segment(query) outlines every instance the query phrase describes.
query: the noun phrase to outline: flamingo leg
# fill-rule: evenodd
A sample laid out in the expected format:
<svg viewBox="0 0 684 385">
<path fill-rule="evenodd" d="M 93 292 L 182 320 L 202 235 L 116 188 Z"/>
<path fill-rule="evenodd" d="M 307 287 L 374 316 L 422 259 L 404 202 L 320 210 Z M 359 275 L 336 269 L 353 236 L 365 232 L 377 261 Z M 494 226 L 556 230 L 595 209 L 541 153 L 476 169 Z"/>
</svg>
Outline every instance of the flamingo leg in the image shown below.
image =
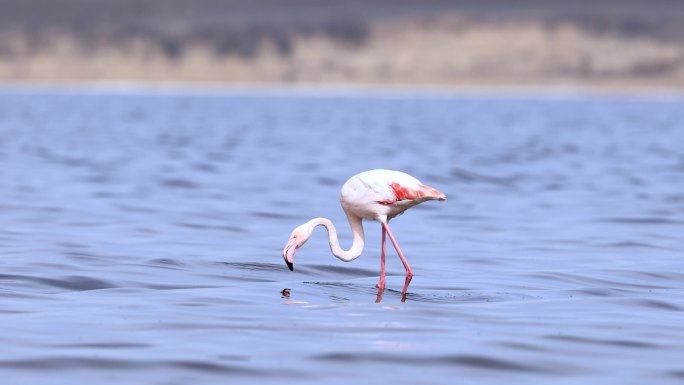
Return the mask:
<svg viewBox="0 0 684 385">
<path fill-rule="evenodd" d="M 386 230 L 384 226 L 382 226 L 381 258 L 380 273 L 379 283 L 375 286 L 381 290 L 385 289 L 385 279 L 386 275 L 385 270 L 385 260 L 386 238 Z"/>
<path fill-rule="evenodd" d="M 406 277 L 404 286 L 402 292 L 402 300 L 405 300 L 407 290 L 412 278 L 413 274 L 412 270 L 407 261 L 393 235 L 387 223 L 382 222 L 382 225 L 390 239 L 400 258 L 406 270 Z"/>
</svg>

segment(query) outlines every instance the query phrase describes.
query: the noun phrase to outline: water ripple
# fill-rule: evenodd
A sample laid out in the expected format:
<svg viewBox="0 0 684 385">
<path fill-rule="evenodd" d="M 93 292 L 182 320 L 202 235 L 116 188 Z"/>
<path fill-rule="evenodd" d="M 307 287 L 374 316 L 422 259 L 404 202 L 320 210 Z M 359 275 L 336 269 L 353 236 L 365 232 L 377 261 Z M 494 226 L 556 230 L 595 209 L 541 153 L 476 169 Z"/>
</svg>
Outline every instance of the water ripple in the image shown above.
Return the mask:
<svg viewBox="0 0 684 385">
<path fill-rule="evenodd" d="M 146 348 L 152 346 L 151 344 L 130 342 L 94 342 L 92 343 L 81 343 L 67 344 L 55 345 L 56 348 L 93 349 L 129 349 Z"/>
<path fill-rule="evenodd" d="M 684 370 L 674 370 L 670 371 L 667 371 L 667 375 L 679 379 L 684 380 Z"/>
<path fill-rule="evenodd" d="M 38 277 L 26 275 L 20 275 L 0 274 L 0 280 L 7 281 L 24 281 L 38 284 L 41 286 L 64 289 L 75 291 L 84 291 L 105 289 L 118 287 L 110 282 L 92 277 L 82 276 L 71 276 L 61 279 Z"/>
<path fill-rule="evenodd" d="M 430 356 L 419 356 L 407 354 L 365 353 L 347 353 L 337 352 L 317 355 L 313 356 L 312 359 L 327 361 L 331 361 L 348 364 L 359 362 L 368 362 L 413 365 L 419 365 L 422 367 L 431 367 L 444 365 L 453 366 L 458 366 L 489 371 L 520 372 L 555 374 L 563 374 L 577 371 L 561 365 L 536 365 L 518 362 L 516 361 L 479 355 L 452 355 Z"/>
<path fill-rule="evenodd" d="M 600 219 L 600 221 L 612 223 L 632 224 L 637 225 L 644 225 L 648 224 L 659 225 L 666 225 L 675 224 L 680 225 L 684 224 L 684 221 L 680 220 L 676 220 L 658 217 L 614 217 L 610 218 L 606 218 Z"/>
<path fill-rule="evenodd" d="M 613 346 L 621 348 L 646 349 L 659 349 L 663 347 L 654 343 L 641 340 L 611 339 L 590 338 L 577 336 L 563 335 L 552 335 L 545 338 L 556 340 L 578 343 L 601 345 Z"/>
<path fill-rule="evenodd" d="M 483 303 L 507 301 L 519 301 L 527 299 L 537 298 L 529 295 L 514 293 L 504 293 L 500 292 L 490 293 L 471 292 L 471 291 L 456 290 L 456 292 L 461 292 L 461 294 L 454 294 L 432 293 L 422 291 L 420 292 L 409 292 L 406 299 L 418 302 L 435 303 Z M 445 293 L 454 292 L 452 291 L 445 291 Z M 401 294 L 398 290 L 397 294 Z"/>
<path fill-rule="evenodd" d="M 53 372 L 58 371 L 93 369 L 112 370 L 125 370 L 178 369 L 198 372 L 231 375 L 242 375 L 264 377 L 287 375 L 299 375 L 298 371 L 285 370 L 276 374 L 268 371 L 221 363 L 192 360 L 130 360 L 110 358 L 72 357 L 52 357 L 50 358 L 7 360 L 0 360 L 0 367 L 10 369 L 27 369 Z"/>
<path fill-rule="evenodd" d="M 199 184 L 191 180 L 181 179 L 164 179 L 159 181 L 160 185 L 171 188 L 182 189 L 195 189 L 199 188 Z"/>
<path fill-rule="evenodd" d="M 242 270 L 259 271 L 266 271 L 264 272 L 275 271 L 282 272 L 284 264 L 269 263 L 247 262 L 218 262 L 219 264 L 238 269 Z"/>
<path fill-rule="evenodd" d="M 541 272 L 539 273 L 527 274 L 528 277 L 554 281 L 554 282 L 558 282 L 589 284 L 597 286 L 617 288 L 654 289 L 664 289 L 669 286 L 652 284 L 647 282 L 636 282 L 629 280 L 621 281 L 604 277 L 583 275 L 571 273 L 549 272 Z"/>
<path fill-rule="evenodd" d="M 495 176 L 485 175 L 462 169 L 454 168 L 451 173 L 452 177 L 464 182 L 478 182 L 497 185 L 502 186 L 510 187 L 514 185 L 522 179 L 523 179 L 523 175 L 515 175 L 503 177 Z"/>
<path fill-rule="evenodd" d="M 641 300 L 636 300 L 631 302 L 637 305 L 651 309 L 658 310 L 675 311 L 679 312 L 684 311 L 684 308 L 671 303 L 660 300 L 650 299 L 643 299 Z"/>
</svg>

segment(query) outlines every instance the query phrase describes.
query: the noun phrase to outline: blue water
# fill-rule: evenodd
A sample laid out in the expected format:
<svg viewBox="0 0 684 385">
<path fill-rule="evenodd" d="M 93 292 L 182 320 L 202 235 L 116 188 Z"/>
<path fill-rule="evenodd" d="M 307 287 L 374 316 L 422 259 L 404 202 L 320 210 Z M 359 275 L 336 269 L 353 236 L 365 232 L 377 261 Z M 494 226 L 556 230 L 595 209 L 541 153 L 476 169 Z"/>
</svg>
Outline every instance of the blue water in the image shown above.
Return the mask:
<svg viewBox="0 0 684 385">
<path fill-rule="evenodd" d="M 0 95 L 0 373 L 7 384 L 169 384 L 262 383 L 525 384 L 673 384 L 684 382 L 684 100 L 677 96 L 556 96 L 383 92 L 258 90 L 44 89 L 3 88 Z M 372 168 L 400 169 L 446 193 L 449 200 L 418 205 L 390 224 L 415 273 L 406 301 L 401 302 L 404 269 L 393 251 L 389 253 L 387 288 L 381 301 L 376 303 L 380 237 L 380 225 L 366 222 L 366 250 L 358 260 L 346 264 L 332 257 L 322 229 L 298 252 L 294 273 L 287 269 L 280 254 L 292 228 L 315 216 L 326 216 L 338 224 L 344 248 L 352 239 L 339 203 L 339 188 L 350 175 Z"/>
</svg>

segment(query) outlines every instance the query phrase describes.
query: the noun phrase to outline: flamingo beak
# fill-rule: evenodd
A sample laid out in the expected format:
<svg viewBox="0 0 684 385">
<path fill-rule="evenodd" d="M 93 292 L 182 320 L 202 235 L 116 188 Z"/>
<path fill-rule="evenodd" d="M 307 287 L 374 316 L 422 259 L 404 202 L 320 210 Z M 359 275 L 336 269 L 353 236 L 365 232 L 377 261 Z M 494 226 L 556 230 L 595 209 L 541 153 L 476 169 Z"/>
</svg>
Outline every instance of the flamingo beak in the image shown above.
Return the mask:
<svg viewBox="0 0 684 385">
<path fill-rule="evenodd" d="M 297 239 L 293 237 L 289 240 L 287 244 L 283 250 L 283 257 L 288 268 L 293 272 L 293 264 L 295 252 L 298 247 L 297 243 Z"/>
</svg>

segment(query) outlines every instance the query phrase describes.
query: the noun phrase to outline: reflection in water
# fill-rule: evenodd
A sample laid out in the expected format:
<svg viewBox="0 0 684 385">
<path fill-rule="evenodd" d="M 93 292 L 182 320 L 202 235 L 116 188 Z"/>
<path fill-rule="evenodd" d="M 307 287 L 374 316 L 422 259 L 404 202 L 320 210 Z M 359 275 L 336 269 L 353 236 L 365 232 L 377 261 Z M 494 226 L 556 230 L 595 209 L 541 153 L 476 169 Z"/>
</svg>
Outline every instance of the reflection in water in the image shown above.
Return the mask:
<svg viewBox="0 0 684 385">
<path fill-rule="evenodd" d="M 291 298 L 291 289 L 286 288 L 281 291 L 281 297 L 284 301 L 283 300 L 283 304 L 290 305 L 305 305 L 309 303 L 305 301 L 300 301 L 292 299 Z"/>
</svg>

